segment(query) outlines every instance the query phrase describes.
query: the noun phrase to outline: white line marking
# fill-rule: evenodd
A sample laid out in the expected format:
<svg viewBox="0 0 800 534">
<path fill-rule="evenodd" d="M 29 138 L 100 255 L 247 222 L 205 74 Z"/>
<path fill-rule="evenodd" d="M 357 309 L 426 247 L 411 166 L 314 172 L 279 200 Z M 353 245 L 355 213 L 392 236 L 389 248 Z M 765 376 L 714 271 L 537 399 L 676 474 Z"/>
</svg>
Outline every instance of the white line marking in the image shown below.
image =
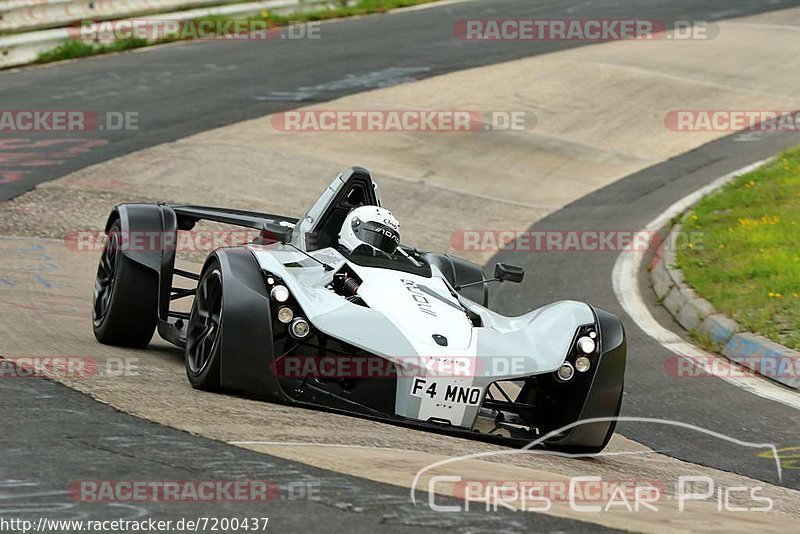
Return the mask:
<svg viewBox="0 0 800 534">
<path fill-rule="evenodd" d="M 697 85 L 716 88 L 737 93 L 751 94 L 761 96 L 766 96 L 785 101 L 790 106 L 794 104 L 794 94 L 779 94 L 771 92 L 767 92 L 758 88 L 750 88 L 739 85 L 731 84 L 727 84 L 664 72 L 645 68 L 602 61 L 573 60 L 572 63 L 588 63 L 593 66 L 602 66 L 622 70 L 647 76 L 663 78 L 687 83 Z"/>
<path fill-rule="evenodd" d="M 638 283 L 638 274 L 641 270 L 645 255 L 644 251 L 627 251 L 620 254 L 614 266 L 612 277 L 613 287 L 618 300 L 626 312 L 641 330 L 657 341 L 672 354 L 688 357 L 690 362 L 695 362 L 698 356 L 715 359 L 719 363 L 714 367 L 719 371 L 715 376 L 760 397 L 800 410 L 800 395 L 761 377 L 755 376 L 743 376 L 742 369 L 725 358 L 708 353 L 686 341 L 675 333 L 663 327 L 651 314 L 640 293 Z M 678 215 L 700 200 L 703 196 L 720 188 L 733 179 L 757 168 L 773 158 L 769 158 L 755 163 L 721 177 L 706 186 L 679 200 L 648 224 L 644 230 L 650 235 L 664 227 L 672 218 Z"/>
<path fill-rule="evenodd" d="M 418 185 L 420 182 L 425 186 L 437 190 L 483 200 L 526 208 L 544 211 L 549 214 L 564 207 L 564 204 L 535 204 L 513 200 L 477 192 L 472 192 L 442 184 L 436 184 L 425 181 L 425 178 L 409 178 L 395 175 L 391 175 L 392 179 Z"/>
<path fill-rule="evenodd" d="M 362 445 L 337 444 L 325 443 L 303 442 L 290 442 L 268 441 L 231 441 L 227 444 L 238 446 L 251 445 L 280 446 L 290 446 L 294 447 L 299 446 L 312 446 L 338 448 L 366 449 L 381 450 L 404 452 L 418 452 L 412 450 L 387 447 L 383 447 Z"/>
<path fill-rule="evenodd" d="M 478 1 L 476 0 L 441 0 L 433 2 L 406 7 L 392 9 L 388 11 L 389 14 L 412 12 L 447 6 L 464 3 Z"/>
<path fill-rule="evenodd" d="M 773 30 L 777 30 L 800 31 L 800 27 L 791 25 L 778 24 L 772 23 L 764 23 L 748 22 L 744 21 L 740 22 L 732 21 L 725 21 L 725 25 L 734 25 L 746 27 L 751 27 L 757 29 Z"/>
</svg>

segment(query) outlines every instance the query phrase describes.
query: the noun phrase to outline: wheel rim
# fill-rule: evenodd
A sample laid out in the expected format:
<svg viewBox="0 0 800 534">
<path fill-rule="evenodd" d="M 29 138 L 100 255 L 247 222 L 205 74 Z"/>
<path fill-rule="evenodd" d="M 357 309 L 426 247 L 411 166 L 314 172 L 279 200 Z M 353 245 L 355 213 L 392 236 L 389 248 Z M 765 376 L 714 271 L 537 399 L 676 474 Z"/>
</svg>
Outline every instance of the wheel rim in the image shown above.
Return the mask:
<svg viewBox="0 0 800 534">
<path fill-rule="evenodd" d="M 119 235 L 117 231 L 113 231 L 108 234 L 108 239 L 101 255 L 96 278 L 93 302 L 93 320 L 95 325 L 99 325 L 105 317 L 108 311 L 113 291 L 116 263 L 118 259 L 119 249 Z"/>
<path fill-rule="evenodd" d="M 187 354 L 187 363 L 189 370 L 192 374 L 199 374 L 209 365 L 217 346 L 221 332 L 222 292 L 221 271 L 215 270 L 204 276 L 198 287 L 188 327 L 186 348 Z"/>
</svg>

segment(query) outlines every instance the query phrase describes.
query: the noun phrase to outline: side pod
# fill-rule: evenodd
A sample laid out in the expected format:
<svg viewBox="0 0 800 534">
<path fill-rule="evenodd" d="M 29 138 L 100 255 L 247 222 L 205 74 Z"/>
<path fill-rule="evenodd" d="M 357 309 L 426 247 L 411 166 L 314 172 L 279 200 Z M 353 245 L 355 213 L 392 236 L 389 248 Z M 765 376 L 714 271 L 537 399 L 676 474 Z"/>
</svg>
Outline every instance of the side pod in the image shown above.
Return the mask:
<svg viewBox="0 0 800 534">
<path fill-rule="evenodd" d="M 616 426 L 616 418 L 620 412 L 627 355 L 627 345 L 623 325 L 617 317 L 601 309 L 593 308 L 599 327 L 601 356 L 591 384 L 587 392 L 578 421 L 599 418 L 609 418 L 613 420 L 580 424 L 571 429 L 563 439 L 549 443 L 551 448 L 576 453 L 592 453 L 603 449 L 612 436 Z"/>
<path fill-rule="evenodd" d="M 220 379 L 222 387 L 250 396 L 275 401 L 289 401 L 271 370 L 274 356 L 270 301 L 261 269 L 252 253 L 245 248 L 218 249 L 213 255 L 219 262 L 222 275 L 223 297 L 222 307 L 223 313 Z"/>
</svg>

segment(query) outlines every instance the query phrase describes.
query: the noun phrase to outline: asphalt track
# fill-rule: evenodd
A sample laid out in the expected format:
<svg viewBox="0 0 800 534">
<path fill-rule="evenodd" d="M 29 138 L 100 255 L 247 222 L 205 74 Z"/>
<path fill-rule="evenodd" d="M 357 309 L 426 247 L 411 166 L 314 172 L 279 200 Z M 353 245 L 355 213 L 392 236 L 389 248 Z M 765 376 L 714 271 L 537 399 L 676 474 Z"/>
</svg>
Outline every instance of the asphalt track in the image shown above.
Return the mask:
<svg viewBox="0 0 800 534">
<path fill-rule="evenodd" d="M 43 141 L 42 145 L 28 144 L 23 152 L 0 159 L 0 201 L 12 198 L 40 183 L 118 156 L 228 124 L 366 90 L 480 66 L 586 45 L 581 41 L 495 42 L 463 42 L 453 38 L 453 20 L 472 18 L 550 18 L 653 19 L 667 22 L 700 20 L 712 21 L 792 7 L 797 1 L 717 0 L 698 2 L 691 0 L 628 0 L 566 1 L 494 0 L 490 2 L 469 2 L 398 14 L 340 21 L 322 26 L 322 39 L 182 43 L 130 53 L 0 73 L 0 101 L 4 110 L 91 110 L 102 116 L 107 112 L 139 112 L 139 131 L 95 131 L 65 135 L 62 144 L 49 132 L 0 135 L 0 141 L 23 138 L 29 141 Z M 92 140 L 99 145 L 77 143 L 82 139 Z"/>
<path fill-rule="evenodd" d="M 79 108 L 78 101 L 95 110 L 138 110 L 147 127 L 137 134 L 96 132 L 110 143 L 52 166 L 20 169 L 29 172 L 21 179 L 2 186 L 3 198 L 10 198 L 38 183 L 131 151 L 221 125 L 375 87 L 554 50 L 575 44 L 553 42 L 532 44 L 498 43 L 471 50 L 469 46 L 453 47 L 449 32 L 452 18 L 478 17 L 501 4 L 494 1 L 488 9 L 485 4 L 465 4 L 389 17 L 338 22 L 325 28 L 327 39 L 337 38 L 335 59 L 321 51 L 317 42 L 268 43 L 284 49 L 268 57 L 253 43 L 193 43 L 87 61 L 0 74 L 4 109 Z M 210 456 L 221 455 L 234 464 L 240 461 L 265 462 L 265 478 L 311 476 L 340 477 L 158 427 L 112 411 L 55 384 L 33 380 L 0 388 L 4 412 L 19 410 L 14 426 L 7 426 L 5 447 L 21 461 L 5 463 L 1 480 L 53 480 L 52 487 L 63 491 L 65 477 L 80 478 L 86 458 L 94 458 L 94 467 L 124 465 L 141 478 L 141 464 L 153 465 L 153 477 L 180 478 L 183 467 L 172 465 L 171 447 L 198 448 Z M 669 354 L 626 319 L 631 348 L 623 414 L 679 419 L 743 439 L 795 446 L 800 422 L 795 411 L 747 394 L 719 380 L 702 380 L 702 384 L 670 377 L 662 371 Z M 586 197 L 537 223 L 533 229 L 638 229 L 674 201 L 719 176 L 800 141 L 795 135 L 731 136 L 627 178 Z M 625 317 L 609 285 L 615 254 L 541 254 L 507 253 L 500 260 L 525 265 L 536 283 L 530 293 L 500 287 L 496 301 L 503 311 L 515 312 L 562 298 L 583 298 Z M 652 425 L 621 423 L 620 433 L 676 457 L 777 483 L 773 465 L 734 447 L 681 432 L 666 432 Z M 757 2 L 740 3 L 732 10 L 726 1 L 699 8 L 688 2 L 645 2 L 639 15 L 621 1 L 584 5 L 502 2 L 502 17 L 558 15 L 562 9 L 573 17 L 612 16 L 688 19 L 711 19 L 738 16 L 766 9 Z M 390 515 L 389 509 L 407 504 L 405 491 L 359 480 L 348 480 L 350 491 L 337 507 L 333 496 L 318 506 L 327 526 L 344 520 L 350 526 L 356 507 Z M 537 529 L 581 529 L 581 523 L 530 516 Z M 63 402 L 69 417 L 55 417 L 35 401 L 52 396 Z M 69 431 L 63 441 L 77 446 L 55 447 L 52 426 L 81 428 L 83 437 Z M 235 477 L 234 469 L 214 472 L 197 465 L 191 476 Z M 304 513 L 285 507 L 287 526 L 300 527 Z M 33 455 L 51 459 L 47 472 L 28 462 Z M 783 485 L 799 487 L 797 472 L 785 471 Z M 416 523 L 410 525 L 462 529 L 468 524 Z M 378 514 L 363 513 L 358 524 L 367 529 Z M 106 450 L 97 443 L 109 437 L 119 448 Z M 362 493 L 381 497 L 365 503 L 356 496 Z M 276 505 L 268 513 L 278 521 L 283 516 Z M 383 508 L 369 508 L 385 497 L 391 503 Z M 670 321 L 655 307 L 652 312 L 668 326 Z M 390 525 L 405 525 L 402 511 Z M 795 4 L 788 2 L 769 5 L 769 10 Z M 27 420 L 41 422 L 39 427 L 18 424 Z M 94 435 L 90 422 L 105 430 Z M 119 517 L 119 510 L 111 510 L 108 516 Z M 165 449 L 151 447 L 163 440 Z M 5 166 L 0 172 L 21 170 Z M 133 436 L 153 437 L 137 442 Z M 344 78 L 353 83 L 331 83 Z"/>
<path fill-rule="evenodd" d="M 243 449 L 162 426 L 120 412 L 58 384 L 43 379 L 23 378 L 5 381 L 0 391 L 0 407 L 3 413 L 2 434 L 3 464 L 0 468 L 0 517 L 13 517 L 37 523 L 41 517 L 55 521 L 78 520 L 195 520 L 202 517 L 237 518 L 268 517 L 268 532 L 407 532 L 411 533 L 445 529 L 460 532 L 528 532 L 535 531 L 604 532 L 609 530 L 593 524 L 537 514 L 517 514 L 501 510 L 490 514 L 478 511 L 444 514 L 411 503 L 406 489 L 331 472 Z M 269 481 L 270 501 L 186 502 L 80 502 L 67 489 L 71 481 L 102 479 L 124 480 L 236 480 Z M 439 497 L 436 504 L 447 505 L 453 501 Z"/>
</svg>

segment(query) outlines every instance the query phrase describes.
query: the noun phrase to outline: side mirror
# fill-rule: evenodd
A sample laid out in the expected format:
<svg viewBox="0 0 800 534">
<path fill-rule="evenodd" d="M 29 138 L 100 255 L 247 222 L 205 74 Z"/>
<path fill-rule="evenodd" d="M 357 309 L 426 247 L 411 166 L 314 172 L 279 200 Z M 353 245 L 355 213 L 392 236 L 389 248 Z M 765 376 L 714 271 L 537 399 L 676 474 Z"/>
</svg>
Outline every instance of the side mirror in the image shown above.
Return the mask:
<svg viewBox="0 0 800 534">
<path fill-rule="evenodd" d="M 524 268 L 503 263 L 497 263 L 495 269 L 494 277 L 501 281 L 507 281 L 517 283 L 522 282 L 524 277 Z"/>
</svg>

